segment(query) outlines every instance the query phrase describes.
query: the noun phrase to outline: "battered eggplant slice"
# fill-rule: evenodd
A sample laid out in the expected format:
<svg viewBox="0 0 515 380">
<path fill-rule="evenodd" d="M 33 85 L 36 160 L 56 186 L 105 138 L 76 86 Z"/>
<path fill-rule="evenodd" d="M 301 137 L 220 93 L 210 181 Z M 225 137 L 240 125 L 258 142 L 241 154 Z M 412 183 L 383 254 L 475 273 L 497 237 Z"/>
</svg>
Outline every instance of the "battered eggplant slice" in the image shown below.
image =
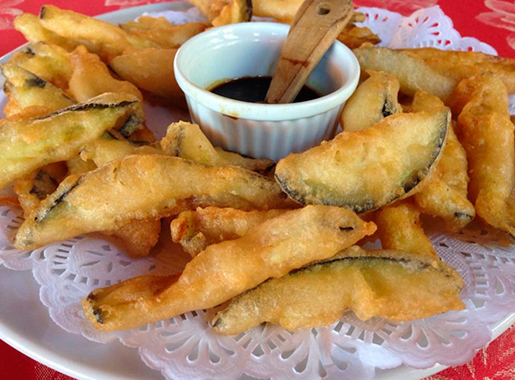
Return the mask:
<svg viewBox="0 0 515 380">
<path fill-rule="evenodd" d="M 490 73 L 484 73 L 461 81 L 453 96 L 453 109 L 461 110 L 456 126 L 456 133 L 467 153 L 470 181 L 468 189 L 470 198 L 474 205 L 478 216 L 491 226 L 507 233 L 515 239 L 515 128 L 510 119 L 507 88 L 497 75 Z"/>
<path fill-rule="evenodd" d="M 343 110 L 341 120 L 342 127 L 346 131 L 359 131 L 371 127 L 386 117 L 398 113 L 402 112 L 402 106 L 398 103 L 399 81 L 392 75 L 384 72 L 376 71 L 368 71 L 370 77 L 358 86 L 356 90 L 346 103 Z"/>
<path fill-rule="evenodd" d="M 224 334 L 237 334 L 250 329 L 264 322 L 269 322 L 280 325 L 289 330 L 322 326 L 336 322 L 348 310 L 352 310 L 362 321 L 375 317 L 381 317 L 393 321 L 404 321 L 423 318 L 453 310 L 462 310 L 464 305 L 460 297 L 463 281 L 457 272 L 442 262 L 435 267 L 431 259 L 402 251 L 386 250 L 363 250 L 355 245 L 328 260 L 305 267 L 280 278 L 270 280 L 232 300 L 228 307 L 217 315 L 212 324 L 216 332 Z"/>
<path fill-rule="evenodd" d="M 66 50 L 59 46 L 40 42 L 41 43 L 32 44 L 23 50 L 13 54 L 8 63 L 22 67 L 46 81 L 51 83 L 60 88 L 61 90 L 66 91 L 73 71 L 69 54 Z"/>
<path fill-rule="evenodd" d="M 43 109 L 43 112 L 50 113 L 75 104 L 75 101 L 57 87 L 23 68 L 12 64 L 7 63 L 1 66 L 2 72 L 6 80 L 4 84 L 4 91 L 9 99 L 8 103 L 5 107 L 4 111 L 7 117 L 17 114 L 24 109 L 30 107 L 39 107 Z"/>
<path fill-rule="evenodd" d="M 458 81 L 486 72 L 495 73 L 502 81 L 506 86 L 510 94 L 515 92 L 515 59 L 511 58 L 491 55 L 475 51 L 463 51 L 445 50 L 427 47 L 427 48 L 404 49 L 404 51 L 423 60 L 429 66 L 445 75 L 453 78 Z"/>
<path fill-rule="evenodd" d="M 175 243 L 180 243 L 184 250 L 193 257 L 209 246 L 223 241 L 236 239 L 243 236 L 254 227 L 267 220 L 280 215 L 289 210 L 244 211 L 231 208 L 227 208 L 207 207 L 208 208 L 199 208 L 195 211 L 186 211 L 181 213 L 177 218 L 172 221 L 170 226 L 172 238 Z"/>
<path fill-rule="evenodd" d="M 350 208 L 359 213 L 373 210 L 419 191 L 421 182 L 426 179 L 440 154 L 446 137 L 450 113 L 448 109 L 440 109 L 433 112 L 425 111 L 407 114 L 403 113 L 389 116 L 370 128 L 357 132 L 342 132 L 333 139 L 299 154 L 291 154 L 277 164 L 275 177 L 285 192 L 294 200 L 302 204 L 324 204 Z"/>
<path fill-rule="evenodd" d="M 190 311 L 214 307 L 245 291 L 258 285 L 269 278 L 282 276 L 295 269 L 314 261 L 326 259 L 341 250 L 350 246 L 366 235 L 372 234 L 375 230 L 375 224 L 364 222 L 352 211 L 341 208 L 325 206 L 309 206 L 304 208 L 290 211 L 261 223 L 239 239 L 224 242 L 209 246 L 189 262 L 177 281 L 172 277 L 141 276 L 116 285 L 93 291 L 83 302 L 83 310 L 86 317 L 96 328 L 106 331 L 118 330 L 136 327 L 148 323 L 165 319 Z"/>
<path fill-rule="evenodd" d="M 402 93 L 412 96 L 419 90 L 424 90 L 432 94 L 437 96 L 446 102 L 459 81 L 444 75 L 427 64 L 421 59 L 408 53 L 402 51 L 380 47 L 371 47 L 367 46 L 353 50 L 360 64 L 362 71 L 374 70 L 387 72 L 395 76 L 400 81 L 400 89 Z"/>
<path fill-rule="evenodd" d="M 45 5 L 41 7 L 39 15 L 40 22 L 43 27 L 68 40 L 73 40 L 77 42 L 77 45 L 81 44 L 86 46 L 88 50 L 99 55 L 107 62 L 113 57 L 120 54 L 130 46 L 126 32 L 117 26 L 102 20 L 81 14 L 68 10 L 61 9 L 53 5 Z"/>
<path fill-rule="evenodd" d="M 158 155 L 130 155 L 114 161 L 98 169 L 80 176 L 69 176 L 60 185 L 57 191 L 43 201 L 38 208 L 20 227 L 16 236 L 15 246 L 29 249 L 89 232 L 114 230 L 134 219 L 156 218 L 175 215 L 183 211 L 207 206 L 230 207 L 247 210 L 256 209 L 291 208 L 291 203 L 273 180 L 247 170 L 236 167 L 214 167 L 201 165 L 181 158 Z"/>
<path fill-rule="evenodd" d="M 161 147 L 166 154 L 180 157 L 204 164 L 208 165 L 221 166 L 233 165 L 238 166 L 255 171 L 265 171 L 271 168 L 274 164 L 273 160 L 265 159 L 257 159 L 247 158 L 235 153 L 225 151 L 220 148 L 215 148 L 203 133 L 198 125 L 182 121 L 170 124 L 167 130 L 167 134 L 161 141 Z"/>
<path fill-rule="evenodd" d="M 469 178 L 467 171 L 468 165 L 466 152 L 455 134 L 452 123 L 449 123 L 447 140 L 439 161 L 435 167 L 435 173 L 430 184 L 414 196 L 415 203 L 422 212 L 442 219 L 446 228 L 451 231 L 457 231 L 465 227 L 475 216 L 475 209 L 472 203 L 467 199 Z M 413 112 L 444 107 L 443 102 L 435 96 L 419 90 L 415 95 L 411 108 Z"/>
<path fill-rule="evenodd" d="M 100 136 L 108 129 L 115 127 L 127 118 L 137 101 L 131 97 L 124 97 L 119 94 L 105 94 L 85 103 L 72 106 L 40 118 L 27 119 L 17 118 L 4 119 L 0 124 L 0 189 L 5 188 L 9 183 L 30 173 L 40 167 L 54 162 L 63 161 L 75 157 L 79 152 L 82 146 Z"/>
</svg>

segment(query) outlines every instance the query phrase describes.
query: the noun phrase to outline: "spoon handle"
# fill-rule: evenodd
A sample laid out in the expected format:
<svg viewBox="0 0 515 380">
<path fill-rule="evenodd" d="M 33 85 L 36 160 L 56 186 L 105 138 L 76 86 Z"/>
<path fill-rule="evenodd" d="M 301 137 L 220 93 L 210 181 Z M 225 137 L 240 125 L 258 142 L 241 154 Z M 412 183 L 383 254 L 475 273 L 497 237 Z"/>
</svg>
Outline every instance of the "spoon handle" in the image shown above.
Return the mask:
<svg viewBox="0 0 515 380">
<path fill-rule="evenodd" d="M 280 58 L 269 89 L 266 96 L 265 102 L 270 104 L 279 103 L 292 103 L 306 81 L 309 75 L 327 50 L 349 21 L 353 13 L 353 5 L 352 0 L 305 0 L 297 12 L 291 26 L 285 43 L 282 49 Z"/>
</svg>

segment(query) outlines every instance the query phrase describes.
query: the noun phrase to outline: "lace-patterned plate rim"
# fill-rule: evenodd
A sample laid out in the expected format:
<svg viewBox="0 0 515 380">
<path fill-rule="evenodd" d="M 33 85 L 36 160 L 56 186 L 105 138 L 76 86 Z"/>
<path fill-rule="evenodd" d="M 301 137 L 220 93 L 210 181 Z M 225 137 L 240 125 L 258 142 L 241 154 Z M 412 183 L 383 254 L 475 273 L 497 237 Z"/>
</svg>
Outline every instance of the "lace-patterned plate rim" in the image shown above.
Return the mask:
<svg viewBox="0 0 515 380">
<path fill-rule="evenodd" d="M 102 369 L 96 368 L 94 362 L 85 363 L 83 355 L 78 356 L 71 361 L 69 359 L 70 351 L 75 351 L 69 347 L 74 347 L 73 343 L 67 345 L 60 355 L 55 353 L 55 342 L 51 342 L 45 347 L 38 347 L 36 339 L 28 339 L 18 330 L 14 329 L 10 326 L 5 326 L 5 320 L 0 317 L 0 336 L 13 345 L 30 356 L 43 363 L 62 372 L 79 379 L 87 378 L 104 379 L 112 379 L 143 378 L 151 380 L 163 378 L 157 372 L 148 370 L 143 364 L 133 371 L 126 369 L 137 363 L 140 363 L 140 357 L 136 356 L 136 360 L 131 360 L 129 365 L 118 367 L 125 368 L 123 374 L 113 373 L 113 365 Z M 104 15 L 103 18 L 113 22 L 122 22 L 134 19 L 143 12 L 155 12 L 170 8 L 179 9 L 186 9 L 191 6 L 185 3 L 177 2 L 170 4 L 159 4 L 128 9 Z M 93 344 L 92 350 L 99 350 L 103 353 L 97 356 L 97 361 L 99 356 L 107 355 L 108 361 L 112 359 L 111 355 L 129 355 L 123 346 L 119 344 L 110 345 L 100 345 L 86 341 L 82 342 L 83 337 L 70 334 L 60 330 L 56 334 L 55 327 L 50 319 L 50 328 L 55 337 L 61 334 L 68 338 L 72 336 L 81 339 L 75 346 L 85 346 Z M 441 368 L 435 368 L 425 370 L 412 370 L 406 367 L 405 374 L 413 374 L 403 378 L 417 379 L 438 372 Z M 378 373 L 377 379 L 382 378 L 389 379 L 398 378 L 403 370 L 403 366 L 394 369 Z M 500 334 L 514 322 L 514 316 L 510 316 L 497 326 L 492 326 L 494 334 Z M 149 372 L 142 376 L 134 375 L 140 370 Z M 34 302 L 38 302 L 37 290 L 33 293 L 37 295 Z M 47 311 L 45 315 L 40 317 L 48 318 Z M 24 274 L 31 275 L 27 270 Z M 3 272 L 7 268 L 0 268 Z M 109 350 L 102 350 L 108 346 Z M 19 342 L 27 343 L 19 345 Z M 24 283 L 19 286 L 24 287 Z M 82 352 L 82 347 L 78 349 Z M 25 293 L 24 297 L 28 298 Z"/>
<path fill-rule="evenodd" d="M 418 369 L 412 368 L 402 365 L 396 368 L 387 370 L 376 370 L 376 375 L 375 380 L 395 380 L 399 379 L 408 380 L 416 380 L 433 375 L 449 367 L 439 364 L 437 364 L 432 367 L 425 369 Z M 492 333 L 491 341 L 495 340 L 499 336 L 515 323 L 515 313 L 509 315 L 503 320 L 490 326 Z"/>
</svg>

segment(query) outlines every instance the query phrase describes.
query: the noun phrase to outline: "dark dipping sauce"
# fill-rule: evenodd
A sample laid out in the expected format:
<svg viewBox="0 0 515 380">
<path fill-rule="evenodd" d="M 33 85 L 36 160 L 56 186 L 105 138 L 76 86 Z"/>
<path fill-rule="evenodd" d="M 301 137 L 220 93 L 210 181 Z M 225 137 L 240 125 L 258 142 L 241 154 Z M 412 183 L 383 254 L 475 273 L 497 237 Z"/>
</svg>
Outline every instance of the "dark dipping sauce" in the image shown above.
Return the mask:
<svg viewBox="0 0 515 380">
<path fill-rule="evenodd" d="M 244 77 L 228 81 L 213 87 L 210 91 L 218 95 L 228 98 L 241 101 L 253 103 L 264 103 L 265 101 L 266 95 L 271 83 L 272 77 L 264 76 L 260 76 L 258 77 Z M 316 99 L 321 97 L 321 95 L 309 87 L 304 85 L 294 101 L 296 103 Z"/>
</svg>

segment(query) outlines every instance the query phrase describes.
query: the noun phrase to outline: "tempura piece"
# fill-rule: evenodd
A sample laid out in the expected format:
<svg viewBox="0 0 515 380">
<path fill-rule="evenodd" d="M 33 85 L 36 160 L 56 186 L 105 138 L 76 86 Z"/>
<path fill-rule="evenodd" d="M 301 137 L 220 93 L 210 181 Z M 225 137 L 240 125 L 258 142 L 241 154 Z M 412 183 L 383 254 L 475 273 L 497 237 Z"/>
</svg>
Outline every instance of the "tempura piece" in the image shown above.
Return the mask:
<svg viewBox="0 0 515 380">
<path fill-rule="evenodd" d="M 226 309 L 218 313 L 212 324 L 215 331 L 224 334 L 237 334 L 250 329 L 264 322 L 269 322 L 280 325 L 290 330 L 328 325 L 337 321 L 346 310 L 352 310 L 360 320 L 367 320 L 374 317 L 381 317 L 393 321 L 404 321 L 424 318 L 447 311 L 465 309 L 459 293 L 464 284 L 458 273 L 444 263 L 434 266 L 431 259 L 407 252 L 390 250 L 368 251 L 354 246 L 325 261 L 316 263 L 279 278 L 270 280 L 232 300 Z"/>
<path fill-rule="evenodd" d="M 469 78 L 480 73 L 489 72 L 496 74 L 506 86 L 509 94 L 515 93 L 515 59 L 511 58 L 496 56 L 474 51 L 463 51 L 445 50 L 429 48 L 407 49 L 403 50 L 408 53 L 424 60 L 424 62 L 444 75 L 452 77 L 458 82 L 463 79 Z"/>
<path fill-rule="evenodd" d="M 115 79 L 110 73 L 107 67 L 96 54 L 89 53 L 84 46 L 80 46 L 70 54 L 73 71 L 69 81 L 69 93 L 79 102 L 83 102 L 102 94 L 108 92 L 128 93 L 133 95 L 141 101 L 143 100 L 143 96 L 136 86 L 129 82 Z"/>
<path fill-rule="evenodd" d="M 413 96 L 417 90 L 424 90 L 432 94 L 437 96 L 446 102 L 459 81 L 442 74 L 424 62 L 423 60 L 401 51 L 380 47 L 369 47 L 368 46 L 352 50 L 359 61 L 362 71 L 374 70 L 387 72 L 393 75 L 399 80 L 401 92 L 407 95 Z"/>
<path fill-rule="evenodd" d="M 352 95 L 347 101 L 342 112 L 341 121 L 342 126 L 345 131 L 359 131 L 370 127 L 374 125 L 384 118 L 393 114 L 402 112 L 402 106 L 398 103 L 399 81 L 392 75 L 384 72 L 372 71 L 367 72 L 371 76 L 360 84 Z"/>
<path fill-rule="evenodd" d="M 38 107 L 40 114 L 47 114 L 75 104 L 75 101 L 57 87 L 39 77 L 23 68 L 6 62 L 2 67 L 2 73 L 6 79 L 4 86 L 4 91 L 9 100 L 4 109 L 4 113 L 8 117 L 19 114 L 25 109 L 31 107 Z"/>
<path fill-rule="evenodd" d="M 156 218 L 174 215 L 186 210 L 209 206 L 230 207 L 247 210 L 258 209 L 289 208 L 291 204 L 273 180 L 237 167 L 218 167 L 206 166 L 176 157 L 157 155 L 130 155 L 81 176 L 69 176 L 60 185 L 57 191 L 43 201 L 35 212 L 22 224 L 17 233 L 15 244 L 19 248 L 29 249 L 89 232 L 114 230 L 134 219 Z"/>
<path fill-rule="evenodd" d="M 147 48 L 140 50 L 130 50 L 112 59 L 109 64 L 113 71 L 122 78 L 136 85 L 138 88 L 160 97 L 173 100 L 181 100 L 184 96 L 176 81 L 173 68 L 173 63 L 177 49 L 167 49 Z"/>
<path fill-rule="evenodd" d="M 402 113 L 389 116 L 370 128 L 357 132 L 342 132 L 333 139 L 299 154 L 291 154 L 277 163 L 275 176 L 282 188 L 293 199 L 302 204 L 325 204 L 349 208 L 359 213 L 377 209 L 396 200 L 406 197 L 423 188 L 419 185 L 427 178 L 439 156 L 446 137 L 450 113 L 448 109 L 440 109 L 433 112 L 425 111 L 407 114 Z"/>
<path fill-rule="evenodd" d="M 72 74 L 72 68 L 69 53 L 59 46 L 42 43 L 36 43 L 18 52 L 14 53 L 9 62 L 10 63 L 19 66 L 25 69 L 46 81 L 51 83 L 66 92 L 68 84 Z"/>
<path fill-rule="evenodd" d="M 15 29 L 22 33 L 29 42 L 34 44 L 40 42 L 57 45 L 69 51 L 73 50 L 78 45 L 77 41 L 65 38 L 43 27 L 38 16 L 28 13 L 23 13 L 15 18 L 13 22 Z"/>
<path fill-rule="evenodd" d="M 457 138 L 451 122 L 448 128 L 447 142 L 443 149 L 441 157 L 435 168 L 435 174 L 431 180 L 431 184 L 414 196 L 415 203 L 422 212 L 432 216 L 442 218 L 447 229 L 451 231 L 457 231 L 465 227 L 476 216 L 474 207 L 467 197 L 469 179 L 467 170 L 468 164 L 465 150 Z M 435 96 L 419 90 L 415 95 L 410 111 L 417 112 L 423 110 L 429 110 L 444 107 L 442 101 Z"/>
<path fill-rule="evenodd" d="M 463 104 L 465 99 L 469 99 L 459 115 L 456 127 L 456 133 L 467 153 L 470 180 L 469 187 L 469 197 L 475 206 L 476 212 L 486 223 L 515 237 L 515 203 L 514 196 L 515 174 L 515 145 L 514 126 L 510 120 L 508 105 L 508 94 L 505 84 L 495 75 L 489 72 L 461 81 L 452 97 L 457 104 Z"/>
<path fill-rule="evenodd" d="M 170 124 L 167 129 L 167 134 L 161 141 L 161 147 L 166 154 L 180 157 L 204 164 L 208 165 L 221 166 L 233 165 L 240 166 L 249 170 L 258 171 L 265 171 L 274 165 L 273 161 L 268 159 L 257 159 L 247 158 L 235 153 L 223 151 L 221 148 L 215 148 L 203 133 L 198 125 L 182 121 Z"/>
<path fill-rule="evenodd" d="M 95 290 L 83 302 L 83 310 L 86 317 L 96 328 L 106 331 L 110 331 L 130 328 L 172 317 L 189 311 L 214 307 L 272 277 L 280 277 L 297 268 L 317 260 L 322 260 L 353 244 L 364 236 L 375 232 L 375 225 L 361 220 L 356 214 L 346 209 L 324 206 L 309 206 L 301 209 L 290 211 L 260 224 L 239 239 L 223 242 L 208 247 L 187 264 L 182 274 L 176 282 L 170 277 L 143 276 L 109 287 Z"/>
<path fill-rule="evenodd" d="M 100 136 L 106 130 L 114 127 L 126 119 L 137 100 L 107 94 L 93 99 L 89 102 L 69 107 L 44 117 L 31 119 L 23 119 L 15 118 L 2 120 L 0 127 L 0 189 L 5 188 L 9 183 L 30 173 L 40 167 L 53 162 L 63 161 L 72 158 L 78 154 L 81 147 Z"/>
<path fill-rule="evenodd" d="M 184 250 L 193 257 L 209 246 L 223 241 L 236 239 L 243 236 L 249 231 L 261 223 L 267 220 L 287 212 L 289 210 L 247 211 L 243 211 L 230 208 L 224 208 L 208 207 L 206 208 L 197 208 L 196 211 L 186 211 L 181 213 L 177 218 L 172 221 L 170 228 L 173 241 L 181 244 Z"/>
<path fill-rule="evenodd" d="M 41 201 L 56 190 L 59 184 L 65 177 L 67 173 L 67 165 L 63 162 L 57 162 L 41 167 L 30 174 L 18 180 L 13 187 L 13 191 L 17 194 L 19 203 L 23 210 L 25 216 L 29 215 L 32 211 L 38 207 Z"/>
<path fill-rule="evenodd" d="M 45 28 L 66 39 L 77 40 L 88 48 L 89 51 L 99 55 L 107 62 L 115 56 L 120 54 L 125 50 L 130 47 L 126 32 L 117 26 L 102 20 L 98 19 L 68 10 L 64 10 L 52 5 L 46 5 L 41 8 L 39 15 L 41 25 Z"/>
<path fill-rule="evenodd" d="M 420 218 L 420 211 L 408 200 L 397 204 L 382 208 L 375 213 L 374 220 L 378 228 L 378 233 L 383 249 L 409 252 L 415 255 L 439 261 L 437 254 L 430 240 L 425 233 L 421 225 Z"/>
<path fill-rule="evenodd" d="M 176 25 L 171 24 L 163 17 L 140 16 L 136 21 L 130 21 L 119 26 L 127 32 L 127 36 L 132 47 L 137 49 L 150 48 L 162 48 L 166 49 L 177 48 L 189 39 L 205 30 L 207 26 L 205 23 L 193 22 Z"/>
</svg>

